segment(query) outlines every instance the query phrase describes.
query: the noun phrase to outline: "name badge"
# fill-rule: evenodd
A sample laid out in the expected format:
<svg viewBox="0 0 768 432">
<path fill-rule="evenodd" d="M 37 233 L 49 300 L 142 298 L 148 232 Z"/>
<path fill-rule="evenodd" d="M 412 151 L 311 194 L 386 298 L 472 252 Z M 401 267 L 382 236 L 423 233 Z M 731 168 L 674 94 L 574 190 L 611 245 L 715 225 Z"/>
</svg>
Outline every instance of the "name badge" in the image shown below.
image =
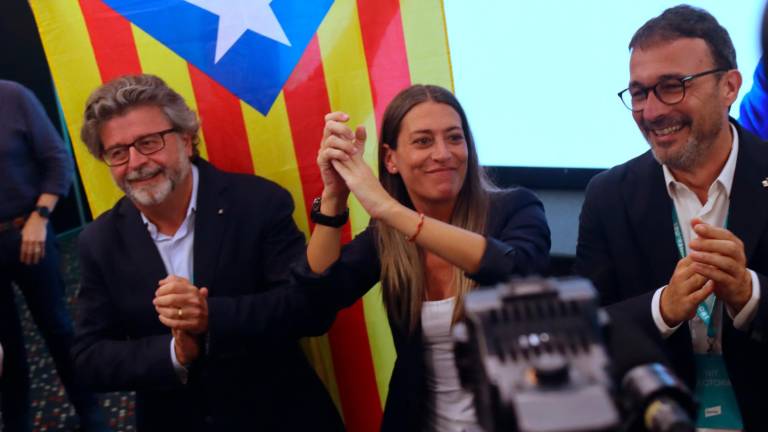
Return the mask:
<svg viewBox="0 0 768 432">
<path fill-rule="evenodd" d="M 723 358 L 718 354 L 695 354 L 697 380 L 695 393 L 700 404 L 698 411 L 696 424 L 698 428 L 743 430 L 743 424 L 739 409 Z"/>
</svg>

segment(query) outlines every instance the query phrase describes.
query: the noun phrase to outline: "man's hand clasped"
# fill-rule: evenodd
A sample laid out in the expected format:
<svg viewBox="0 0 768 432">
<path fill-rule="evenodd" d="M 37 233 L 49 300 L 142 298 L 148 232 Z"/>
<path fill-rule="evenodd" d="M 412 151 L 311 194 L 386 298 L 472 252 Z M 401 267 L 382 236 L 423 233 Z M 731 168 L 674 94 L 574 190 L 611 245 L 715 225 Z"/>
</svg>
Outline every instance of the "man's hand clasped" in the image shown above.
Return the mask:
<svg viewBox="0 0 768 432">
<path fill-rule="evenodd" d="M 198 358 L 200 354 L 200 336 L 208 332 L 208 288 L 198 288 L 185 278 L 171 275 L 160 281 L 153 302 L 161 322 L 172 330 L 175 351 L 178 361 L 186 366 Z"/>
<path fill-rule="evenodd" d="M 667 324 L 673 327 L 694 317 L 698 305 L 713 293 L 730 308 L 732 312 L 737 313 L 745 306 L 752 294 L 752 278 L 747 268 L 743 242 L 729 230 L 704 223 L 695 218 L 691 223 L 694 231 L 698 237 L 689 242 L 687 256 L 679 261 L 668 286 L 662 292 L 660 304 L 662 317 Z"/>
</svg>

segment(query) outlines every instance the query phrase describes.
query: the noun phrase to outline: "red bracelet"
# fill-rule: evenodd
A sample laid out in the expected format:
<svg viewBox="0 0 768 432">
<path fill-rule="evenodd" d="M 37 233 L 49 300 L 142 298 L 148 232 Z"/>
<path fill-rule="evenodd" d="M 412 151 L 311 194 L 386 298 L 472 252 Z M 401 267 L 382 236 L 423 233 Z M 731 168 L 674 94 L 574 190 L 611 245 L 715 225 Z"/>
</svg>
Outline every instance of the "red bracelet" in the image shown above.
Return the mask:
<svg viewBox="0 0 768 432">
<path fill-rule="evenodd" d="M 411 236 L 410 237 L 406 236 L 406 240 L 410 242 L 413 242 L 420 233 L 421 230 L 424 222 L 424 217 L 425 217 L 423 213 L 419 213 L 418 216 L 419 216 L 419 220 L 417 224 L 415 233 Z"/>
</svg>

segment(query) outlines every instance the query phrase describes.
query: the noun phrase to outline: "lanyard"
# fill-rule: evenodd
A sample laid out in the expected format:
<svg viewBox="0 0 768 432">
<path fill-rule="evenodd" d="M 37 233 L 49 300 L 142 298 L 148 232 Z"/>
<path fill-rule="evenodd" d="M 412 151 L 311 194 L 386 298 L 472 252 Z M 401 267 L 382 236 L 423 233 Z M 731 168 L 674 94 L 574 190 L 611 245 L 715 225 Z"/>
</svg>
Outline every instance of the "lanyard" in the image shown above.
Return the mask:
<svg viewBox="0 0 768 432">
<path fill-rule="evenodd" d="M 707 327 L 707 336 L 713 340 L 716 335 L 716 330 L 712 318 L 712 314 L 718 301 L 714 295 L 710 295 L 705 301 L 698 305 L 696 313 Z M 681 258 L 684 258 L 687 254 L 683 236 L 674 204 L 672 210 L 673 225 L 676 245 Z M 724 223 L 724 227 L 727 228 L 729 216 L 728 213 Z"/>
</svg>

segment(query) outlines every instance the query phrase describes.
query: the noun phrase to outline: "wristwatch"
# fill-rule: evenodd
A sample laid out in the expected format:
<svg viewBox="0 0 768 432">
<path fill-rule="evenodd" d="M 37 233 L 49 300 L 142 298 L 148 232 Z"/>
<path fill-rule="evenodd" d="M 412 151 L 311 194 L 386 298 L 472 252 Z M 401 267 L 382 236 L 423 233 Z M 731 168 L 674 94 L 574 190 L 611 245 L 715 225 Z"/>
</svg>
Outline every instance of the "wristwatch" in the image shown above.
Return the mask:
<svg viewBox="0 0 768 432">
<path fill-rule="evenodd" d="M 325 215 L 320 212 L 321 202 L 321 197 L 316 197 L 313 201 L 310 216 L 312 221 L 318 224 L 335 228 L 342 227 L 348 221 L 349 215 L 349 208 L 345 209 L 344 212 L 338 215 L 332 216 Z"/>
<path fill-rule="evenodd" d="M 50 210 L 48 207 L 44 206 L 36 206 L 34 210 L 39 216 L 47 220 L 50 216 Z"/>
</svg>

